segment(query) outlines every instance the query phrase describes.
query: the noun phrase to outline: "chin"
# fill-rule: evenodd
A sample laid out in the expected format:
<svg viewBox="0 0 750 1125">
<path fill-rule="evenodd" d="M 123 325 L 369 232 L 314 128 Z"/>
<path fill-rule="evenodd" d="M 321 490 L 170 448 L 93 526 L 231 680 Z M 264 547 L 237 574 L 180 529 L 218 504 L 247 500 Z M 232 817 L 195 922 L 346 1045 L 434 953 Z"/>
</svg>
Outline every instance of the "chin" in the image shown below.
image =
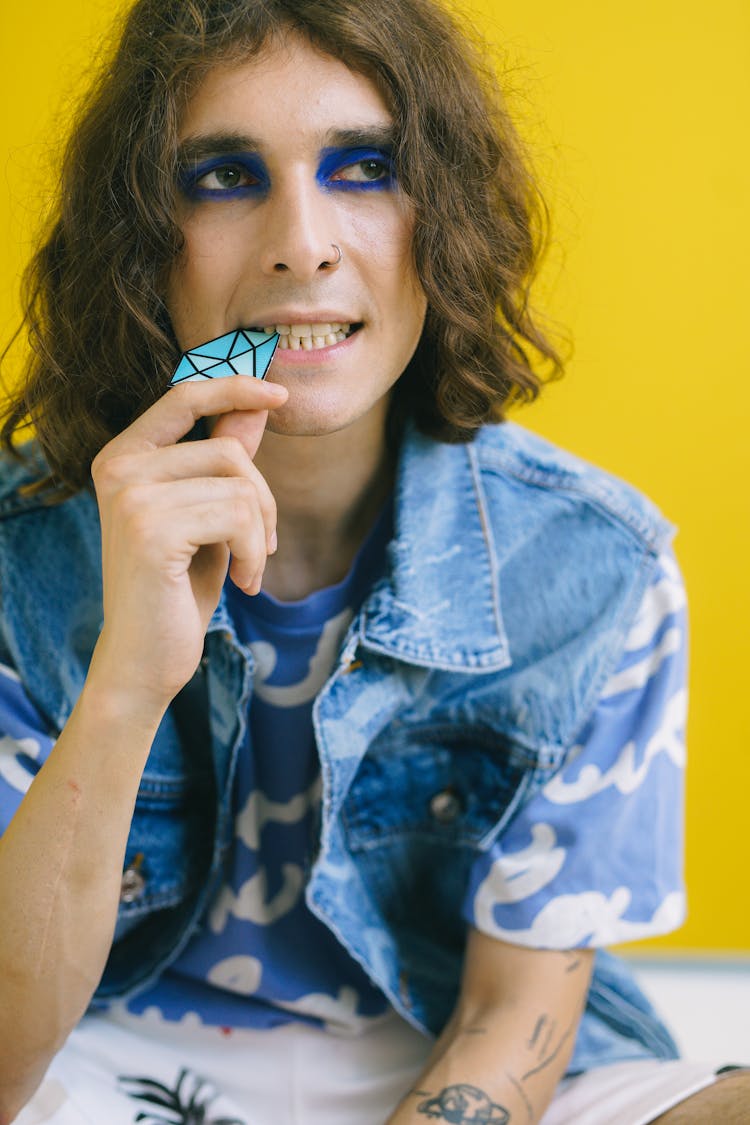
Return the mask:
<svg viewBox="0 0 750 1125">
<path fill-rule="evenodd" d="M 387 401 L 380 400 L 374 404 L 356 404 L 349 399 L 342 403 L 336 395 L 334 400 L 316 397 L 316 400 L 294 405 L 288 401 L 282 408 L 269 414 L 267 429 L 275 434 L 292 437 L 321 437 L 354 427 L 366 428 L 383 425 L 387 412 Z"/>
<path fill-rule="evenodd" d="M 266 429 L 275 435 L 298 438 L 305 437 L 322 437 L 337 431 L 340 427 L 330 425 L 318 420 L 309 420 L 292 419 L 285 421 L 275 419 L 268 423 Z"/>
</svg>

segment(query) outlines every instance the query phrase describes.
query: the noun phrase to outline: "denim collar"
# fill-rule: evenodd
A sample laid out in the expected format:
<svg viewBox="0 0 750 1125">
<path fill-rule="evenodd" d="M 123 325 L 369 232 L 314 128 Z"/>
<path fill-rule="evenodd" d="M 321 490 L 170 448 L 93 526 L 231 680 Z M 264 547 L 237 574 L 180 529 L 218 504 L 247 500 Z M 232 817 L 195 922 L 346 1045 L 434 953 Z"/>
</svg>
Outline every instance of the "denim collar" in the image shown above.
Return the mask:
<svg viewBox="0 0 750 1125">
<path fill-rule="evenodd" d="M 448 445 L 428 439 L 409 427 L 402 443 L 395 489 L 395 536 L 388 549 L 387 572 L 369 594 L 353 627 L 363 648 L 418 666 L 471 673 L 495 671 L 509 667 L 512 663 L 500 606 L 496 556 L 487 530 L 486 507 L 475 450 L 472 444 Z M 235 635 L 223 593 L 208 630 Z"/>
<path fill-rule="evenodd" d="M 408 431 L 402 447 L 395 493 L 395 536 L 390 548 L 390 565 L 385 579 L 377 585 L 365 604 L 360 620 L 360 639 L 364 647 L 417 665 L 453 671 L 483 672 L 510 667 L 511 659 L 500 604 L 497 561 L 488 529 L 485 498 L 474 445 L 438 443 L 415 432 L 413 428 Z"/>
</svg>

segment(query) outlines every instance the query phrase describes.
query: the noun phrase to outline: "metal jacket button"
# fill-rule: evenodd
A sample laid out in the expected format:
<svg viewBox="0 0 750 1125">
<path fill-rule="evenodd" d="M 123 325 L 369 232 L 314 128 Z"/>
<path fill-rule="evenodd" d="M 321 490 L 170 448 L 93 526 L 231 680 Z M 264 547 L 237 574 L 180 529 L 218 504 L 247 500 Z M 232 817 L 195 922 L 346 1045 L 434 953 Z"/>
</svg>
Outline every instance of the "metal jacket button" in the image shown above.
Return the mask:
<svg viewBox="0 0 750 1125">
<path fill-rule="evenodd" d="M 138 853 L 133 860 L 123 872 L 121 881 L 120 898 L 121 903 L 131 903 L 137 900 L 142 894 L 145 888 L 146 880 L 141 870 L 144 858 L 143 853 Z"/>
<path fill-rule="evenodd" d="M 462 813 L 462 803 L 459 795 L 452 788 L 447 788 L 434 794 L 429 803 L 429 807 L 432 817 L 440 823 L 447 824 L 453 822 Z"/>
</svg>

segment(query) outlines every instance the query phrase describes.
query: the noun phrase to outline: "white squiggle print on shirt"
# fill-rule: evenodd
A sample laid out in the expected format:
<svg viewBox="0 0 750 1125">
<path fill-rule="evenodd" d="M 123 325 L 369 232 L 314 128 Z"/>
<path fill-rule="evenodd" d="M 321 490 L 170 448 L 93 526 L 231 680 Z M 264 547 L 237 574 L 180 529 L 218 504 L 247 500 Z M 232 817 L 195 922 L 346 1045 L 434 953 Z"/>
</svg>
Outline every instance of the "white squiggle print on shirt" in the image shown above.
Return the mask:
<svg viewBox="0 0 750 1125">
<path fill-rule="evenodd" d="M 600 699 L 605 699 L 631 691 L 643 689 L 647 683 L 659 670 L 663 662 L 670 656 L 680 651 L 682 644 L 682 632 L 678 627 L 669 629 L 655 648 L 642 660 L 613 675 L 606 684 Z"/>
<path fill-rule="evenodd" d="M 235 823 L 235 835 L 249 848 L 255 850 L 259 848 L 261 832 L 266 823 L 272 822 L 290 825 L 303 819 L 310 809 L 316 807 L 321 795 L 321 781 L 318 776 L 307 790 L 294 796 L 287 802 L 277 802 L 270 799 L 261 790 L 256 789 L 251 792 L 243 808 L 237 816 Z"/>
<path fill-rule="evenodd" d="M 547 823 L 537 823 L 531 828 L 532 844 L 518 852 L 506 853 L 494 861 L 489 871 L 477 889 L 474 900 L 474 915 L 477 927 L 482 930 L 494 928 L 493 910 L 496 905 L 518 902 L 536 893 L 553 880 L 561 869 L 566 857 L 566 849 L 556 846 L 557 838 L 554 829 Z"/>
<path fill-rule="evenodd" d="M 195 1010 L 188 1010 L 178 1019 L 168 1019 L 161 1008 L 156 1005 L 148 1005 L 143 1011 L 138 1013 L 136 1018 L 146 1026 L 160 1029 L 180 1027 L 188 1029 L 198 1029 L 206 1026 L 200 1015 Z M 109 1010 L 116 1015 L 124 1015 L 126 1021 L 133 1020 L 133 1014 L 129 1012 L 126 1002 L 113 1002 Z"/>
<path fill-rule="evenodd" d="M 255 641 L 249 644 L 256 662 L 256 675 L 253 690 L 259 698 L 275 707 L 296 707 L 309 702 L 315 698 L 329 677 L 345 633 L 353 618 L 352 608 L 346 608 L 326 622 L 322 630 L 317 647 L 310 659 L 307 675 L 299 682 L 289 685 L 270 685 L 265 682 L 274 672 L 277 660 L 277 651 L 271 643 L 264 641 Z"/>
<path fill-rule="evenodd" d="M 303 868 L 286 862 L 282 867 L 283 884 L 275 896 L 267 902 L 267 879 L 265 869 L 261 869 L 243 884 L 236 895 L 230 886 L 223 887 L 210 911 L 209 924 L 213 933 L 219 933 L 224 929 L 229 914 L 257 925 L 269 925 L 293 909 L 299 898 L 304 882 Z"/>
<path fill-rule="evenodd" d="M 559 805 L 571 804 L 589 799 L 613 785 L 624 795 L 632 794 L 644 781 L 648 773 L 651 763 L 658 754 L 666 753 L 677 768 L 685 765 L 684 731 L 687 708 L 687 693 L 683 688 L 671 698 L 664 709 L 661 725 L 647 742 L 640 765 L 636 765 L 636 744 L 631 740 L 625 745 L 614 764 L 604 772 L 591 763 L 584 766 L 575 780 L 567 782 L 562 774 L 555 775 L 543 788 L 543 795 L 549 802 Z"/>
<path fill-rule="evenodd" d="M 0 739 L 0 776 L 13 788 L 22 794 L 27 792 L 35 776 L 32 772 L 19 761 L 16 755 L 22 753 L 36 761 L 41 753 L 40 743 L 35 739 L 31 738 L 14 739 L 6 736 Z"/>
<path fill-rule="evenodd" d="M 242 995 L 248 996 L 254 994 L 260 986 L 262 975 L 262 964 L 259 959 L 250 955 L 233 955 L 217 962 L 208 972 L 206 980 L 217 986 Z"/>
<path fill-rule="evenodd" d="M 644 648 L 651 643 L 654 636 L 666 618 L 679 612 L 686 604 L 686 592 L 674 566 L 669 573 L 657 583 L 647 589 L 635 620 L 628 634 L 624 650 L 629 652 Z"/>
<path fill-rule="evenodd" d="M 500 939 L 523 945 L 560 949 L 572 948 L 584 944 L 599 946 L 632 940 L 675 929 L 682 923 L 685 911 L 685 898 L 681 892 L 668 893 L 649 919 L 641 921 L 629 921 L 621 918 L 631 903 L 631 890 L 621 885 L 608 897 L 597 890 L 557 896 L 543 906 L 528 929 L 508 929 L 498 926 L 491 917 L 485 931 Z"/>
<path fill-rule="evenodd" d="M 356 1032 L 372 1022 L 372 1017 L 368 1019 L 357 1015 L 359 996 L 356 990 L 349 986 L 341 986 L 336 996 L 320 992 L 306 994 L 293 1001 L 285 1000 L 276 1000 L 277 1006 L 287 1011 L 296 1012 L 322 1020 L 327 1030 L 346 1030 L 350 1032 Z"/>
</svg>

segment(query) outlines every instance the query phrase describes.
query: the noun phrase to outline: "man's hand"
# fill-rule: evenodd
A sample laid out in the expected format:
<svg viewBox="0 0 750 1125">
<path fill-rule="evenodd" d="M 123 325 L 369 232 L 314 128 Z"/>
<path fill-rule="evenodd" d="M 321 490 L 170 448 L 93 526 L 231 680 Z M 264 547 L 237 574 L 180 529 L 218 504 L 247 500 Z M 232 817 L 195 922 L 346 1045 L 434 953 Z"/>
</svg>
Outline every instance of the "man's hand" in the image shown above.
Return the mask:
<svg viewBox="0 0 750 1125">
<path fill-rule="evenodd" d="M 275 549 L 276 508 L 271 492 L 252 460 L 262 437 L 269 411 L 286 401 L 286 389 L 242 375 L 224 379 L 182 384 L 170 391 L 100 452 L 91 469 L 101 516 L 104 595 L 104 625 L 92 666 L 92 674 L 114 684 L 133 705 L 163 709 L 192 676 L 200 658 L 206 629 L 217 604 L 231 555 L 232 580 L 249 594 L 258 592 L 267 556 Z M 201 417 L 218 417 L 209 440 L 179 442 Z"/>
<path fill-rule="evenodd" d="M 592 950 L 555 951 L 529 949 L 507 944 L 472 930 L 467 945 L 462 986 L 458 1004 L 418 1081 L 389 1120 L 388 1125 L 414 1125 L 427 1120 L 457 1123 L 480 1121 L 501 1125 L 533 1125 L 541 1119 L 571 1056 L 590 981 L 593 958 Z"/>
</svg>

